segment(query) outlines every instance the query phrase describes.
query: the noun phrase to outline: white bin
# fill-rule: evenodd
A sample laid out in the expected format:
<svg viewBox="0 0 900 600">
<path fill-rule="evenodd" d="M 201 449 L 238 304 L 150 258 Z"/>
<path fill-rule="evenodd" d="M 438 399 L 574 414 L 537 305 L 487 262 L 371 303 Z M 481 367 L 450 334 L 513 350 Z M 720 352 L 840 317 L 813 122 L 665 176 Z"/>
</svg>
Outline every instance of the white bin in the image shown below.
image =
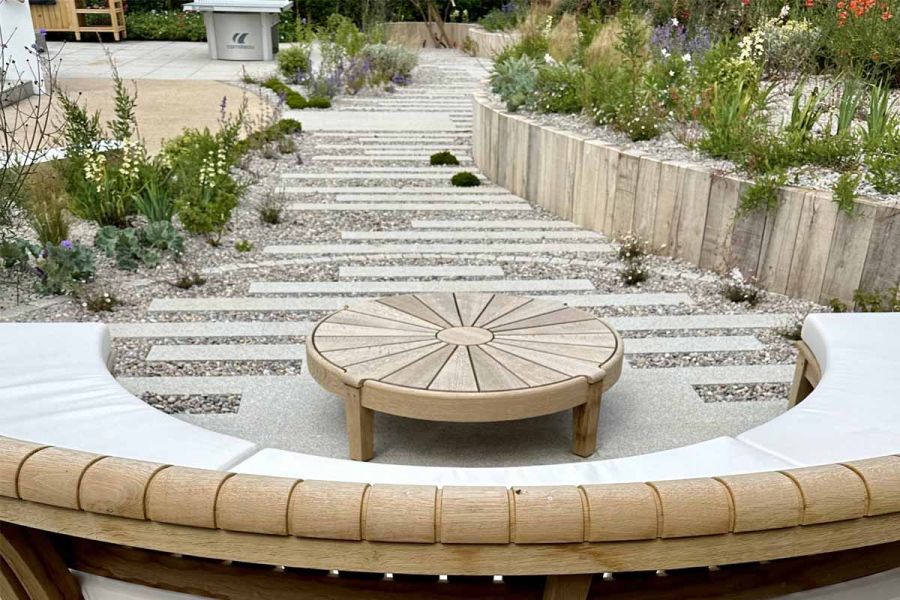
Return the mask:
<svg viewBox="0 0 900 600">
<path fill-rule="evenodd" d="M 272 60 L 278 48 L 278 35 L 277 28 L 281 11 L 291 5 L 291 0 L 196 0 L 183 6 L 184 10 L 190 12 L 202 12 L 204 19 L 210 57 L 215 60 L 255 61 Z"/>
</svg>

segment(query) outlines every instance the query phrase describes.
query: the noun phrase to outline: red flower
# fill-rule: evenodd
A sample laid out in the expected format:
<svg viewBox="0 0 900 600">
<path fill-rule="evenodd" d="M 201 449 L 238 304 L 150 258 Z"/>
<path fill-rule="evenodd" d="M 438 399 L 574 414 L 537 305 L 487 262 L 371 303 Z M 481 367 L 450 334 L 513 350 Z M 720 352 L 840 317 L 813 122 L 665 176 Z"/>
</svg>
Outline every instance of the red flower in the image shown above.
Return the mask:
<svg viewBox="0 0 900 600">
<path fill-rule="evenodd" d="M 750 4 L 750 0 L 741 0 L 743 6 L 746 6 Z"/>
<path fill-rule="evenodd" d="M 815 3 L 815 0 L 806 0 L 805 3 L 806 8 L 813 8 Z"/>
</svg>

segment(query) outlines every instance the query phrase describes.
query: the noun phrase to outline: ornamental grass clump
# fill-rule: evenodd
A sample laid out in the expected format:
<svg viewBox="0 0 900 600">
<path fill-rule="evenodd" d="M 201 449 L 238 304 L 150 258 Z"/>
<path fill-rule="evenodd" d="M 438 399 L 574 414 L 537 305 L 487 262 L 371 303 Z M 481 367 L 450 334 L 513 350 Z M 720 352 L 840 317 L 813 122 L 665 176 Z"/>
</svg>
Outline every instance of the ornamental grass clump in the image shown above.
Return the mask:
<svg viewBox="0 0 900 600">
<path fill-rule="evenodd" d="M 457 166 L 461 163 L 456 156 L 449 151 L 441 151 L 430 156 L 430 166 Z"/>
<path fill-rule="evenodd" d="M 474 173 L 463 171 L 452 176 L 451 181 L 451 185 L 459 187 L 475 187 L 481 185 L 481 181 Z"/>
</svg>

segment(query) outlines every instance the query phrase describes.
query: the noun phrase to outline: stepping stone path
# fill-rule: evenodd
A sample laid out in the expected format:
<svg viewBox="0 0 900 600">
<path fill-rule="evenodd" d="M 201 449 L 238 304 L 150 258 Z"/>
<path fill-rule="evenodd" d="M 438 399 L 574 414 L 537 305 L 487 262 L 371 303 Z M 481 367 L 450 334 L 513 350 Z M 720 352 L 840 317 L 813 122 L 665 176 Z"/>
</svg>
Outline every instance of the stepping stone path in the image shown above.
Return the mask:
<svg viewBox="0 0 900 600">
<path fill-rule="evenodd" d="M 303 121 L 302 162 L 265 183 L 284 192 L 293 219 L 336 224 L 327 237 L 305 238 L 295 225 L 285 224 L 251 256 L 205 270 L 208 277 L 224 276 L 241 282 L 241 292 L 226 297 L 189 293 L 153 298 L 142 322 L 113 324 L 114 344 L 139 344 L 144 361 L 120 380 L 135 393 L 167 395 L 241 395 L 240 409 L 234 414 L 186 415 L 182 418 L 265 445 L 346 458 L 342 403 L 317 386 L 306 371 L 303 342 L 318 318 L 353 301 L 380 295 L 442 291 L 506 292 L 560 300 L 603 316 L 625 336 L 626 362 L 621 382 L 604 397 L 599 458 L 627 455 L 736 433 L 775 416 L 786 406 L 783 397 L 753 402 L 707 402 L 695 390 L 695 385 L 783 385 L 791 380 L 792 361 L 767 359 L 773 329 L 784 325 L 793 315 L 768 313 L 718 314 L 744 311 L 724 302 L 719 310 L 694 300 L 689 287 L 708 283 L 708 276 L 694 269 L 678 292 L 619 287 L 615 248 L 607 238 L 551 216 L 484 178 L 471 163 L 471 94 L 486 76 L 486 63 L 454 51 L 424 50 L 412 85 L 382 96 L 339 98 L 331 111 L 286 111 L 285 116 Z M 496 425 L 430 423 L 379 415 L 378 461 L 479 466 L 572 461 L 559 437 L 570 435 L 568 414 Z M 291 269 L 320 264 L 333 268 L 328 279 L 290 279 Z M 464 165 L 450 168 L 428 166 L 429 154 L 446 149 L 453 151 Z M 484 179 L 480 188 L 450 187 L 451 174 L 468 169 Z M 592 275 L 603 272 L 617 285 L 598 288 Z M 676 281 L 684 268 L 669 267 L 665 279 Z M 203 371 L 190 370 L 197 364 L 217 366 Z M 696 356 L 712 356 L 712 362 L 694 362 Z M 284 364 L 297 366 L 290 372 L 278 370 Z"/>
</svg>

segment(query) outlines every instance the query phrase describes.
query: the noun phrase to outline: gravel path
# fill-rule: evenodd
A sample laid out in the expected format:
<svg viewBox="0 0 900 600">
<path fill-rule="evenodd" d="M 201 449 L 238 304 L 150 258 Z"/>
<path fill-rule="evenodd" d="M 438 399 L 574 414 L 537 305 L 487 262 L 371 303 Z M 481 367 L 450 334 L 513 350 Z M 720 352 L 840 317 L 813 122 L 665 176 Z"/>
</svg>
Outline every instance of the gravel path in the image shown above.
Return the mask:
<svg viewBox="0 0 900 600">
<path fill-rule="evenodd" d="M 341 402 L 317 386 L 306 371 L 300 348 L 312 323 L 352 298 L 376 296 L 379 284 L 412 287 L 430 281 L 447 290 L 524 279 L 537 296 L 565 295 L 571 303 L 612 320 L 626 338 L 626 367 L 621 380 L 604 398 L 598 458 L 624 456 L 741 432 L 784 411 L 795 350 L 779 332 L 820 306 L 764 292 L 756 307 L 731 303 L 722 296 L 719 276 L 668 258 L 647 257 L 648 279 L 634 288 L 623 285 L 613 242 L 600 235 L 571 239 L 577 228 L 487 182 L 479 188 L 449 188 L 450 171 L 430 168 L 427 156 L 446 147 L 465 162 L 459 169 L 477 172 L 471 161 L 471 94 L 486 75 L 483 62 L 454 52 L 425 50 L 411 86 L 390 93 L 338 99 L 332 112 L 380 115 L 399 121 L 405 129 L 342 131 L 324 128 L 295 136 L 296 152 L 269 157 L 254 156 L 243 162 L 241 175 L 253 182 L 217 248 L 199 239 L 187 239 L 186 259 L 149 272 L 126 273 L 102 262 L 97 287 L 112 291 L 123 303 L 114 312 L 94 313 L 68 298 L 47 301 L 26 296 L 25 302 L 0 313 L 0 320 L 61 321 L 103 321 L 114 324 L 117 374 L 126 386 L 152 405 L 198 424 L 276 447 L 339 457 L 347 456 Z M 567 452 L 570 423 L 566 415 L 476 426 L 430 423 L 377 415 L 377 461 L 418 464 L 498 465 L 577 460 Z M 253 284 L 328 284 L 330 291 L 255 293 Z M 412 274 L 411 267 L 495 270 L 493 275 Z M 348 275 L 347 267 L 400 267 L 400 276 Z M 422 132 L 422 112 L 450 118 L 448 130 Z M 266 202 L 282 207 L 281 223 L 262 224 L 257 210 Z M 361 196 L 390 210 L 337 210 Z M 205 283 L 184 290 L 174 285 L 181 276 L 200 273 Z M 389 232 L 404 239 L 370 239 L 373 232 Z M 240 239 L 252 243 L 249 253 L 234 250 Z M 14 306 L 9 290 L 1 286 L 0 300 Z M 497 204 L 517 203 L 521 210 L 495 210 Z M 518 244 L 539 244 L 534 252 L 519 251 Z M 305 111 L 284 114 L 304 121 Z M 354 281 L 352 294 L 339 287 Z M 303 209 L 311 203 L 330 210 Z M 641 352 L 628 352 L 630 339 Z M 441 203 L 441 210 L 417 208 Z M 498 243 L 513 245 L 494 253 Z M 78 229 L 89 237 L 90 226 Z"/>
</svg>

